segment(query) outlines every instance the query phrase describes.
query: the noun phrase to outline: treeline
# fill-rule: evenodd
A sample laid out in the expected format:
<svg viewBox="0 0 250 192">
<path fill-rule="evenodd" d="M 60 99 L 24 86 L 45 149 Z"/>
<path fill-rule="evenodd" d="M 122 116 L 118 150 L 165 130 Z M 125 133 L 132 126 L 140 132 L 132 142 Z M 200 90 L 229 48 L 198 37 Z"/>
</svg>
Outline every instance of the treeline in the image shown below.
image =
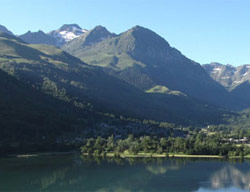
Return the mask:
<svg viewBox="0 0 250 192">
<path fill-rule="evenodd" d="M 95 139 L 93 138 L 88 139 L 85 144 L 81 148 L 81 152 L 85 154 L 98 156 L 99 155 L 104 155 L 107 153 L 113 153 L 118 156 L 122 153 L 126 153 L 135 155 L 139 153 L 151 153 L 164 154 L 162 153 L 171 154 L 176 154 L 199 155 L 218 155 L 227 157 L 228 156 L 239 156 L 243 157 L 250 154 L 250 148 L 245 145 L 237 145 L 224 141 L 221 135 L 206 136 L 205 134 L 200 134 L 199 134 L 185 138 L 178 137 L 160 138 L 148 136 L 143 136 L 136 139 L 133 135 L 129 135 L 126 139 L 115 139 L 113 135 L 107 138 L 108 139 L 99 137 Z"/>
</svg>

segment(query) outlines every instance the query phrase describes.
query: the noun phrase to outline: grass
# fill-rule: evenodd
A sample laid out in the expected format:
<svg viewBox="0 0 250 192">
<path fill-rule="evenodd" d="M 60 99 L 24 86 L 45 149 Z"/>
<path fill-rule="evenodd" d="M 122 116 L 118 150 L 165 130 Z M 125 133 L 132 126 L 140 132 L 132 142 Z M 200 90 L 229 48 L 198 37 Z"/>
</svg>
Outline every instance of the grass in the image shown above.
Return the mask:
<svg viewBox="0 0 250 192">
<path fill-rule="evenodd" d="M 244 156 L 244 158 L 250 158 L 250 155 L 246 155 L 248 156 Z"/>
<path fill-rule="evenodd" d="M 144 66 L 145 66 L 144 64 L 131 58 L 132 57 L 125 53 L 112 55 L 113 54 L 105 53 L 97 53 L 99 54 L 93 53 L 94 54 L 88 52 L 84 57 L 80 57 L 83 61 L 88 63 L 92 65 L 95 65 L 105 67 L 109 67 L 114 69 L 115 70 L 122 70 L 126 68 L 127 67 L 131 67 L 135 65 Z M 114 57 L 116 57 L 117 61 L 114 61 Z"/>
<path fill-rule="evenodd" d="M 94 156 L 100 156 L 113 157 L 117 157 L 117 156 L 121 158 L 164 158 L 168 157 L 175 158 L 225 158 L 224 156 L 214 155 L 190 155 L 178 153 L 168 153 L 170 154 L 165 153 L 159 154 L 161 153 L 148 153 L 140 152 L 137 154 L 132 154 L 127 152 L 121 153 L 107 152 L 109 153 L 103 154 L 98 154 L 100 155 L 91 154 Z M 83 153 L 82 155 L 86 156 L 90 155 L 88 153 Z M 241 158 L 239 157 L 234 157 L 237 158 Z M 250 156 L 248 157 L 249 159 L 250 157 Z"/>
<path fill-rule="evenodd" d="M 191 158 L 226 158 L 224 156 L 214 155 L 194 155 L 180 154 L 171 153 L 170 155 L 169 153 L 169 157 L 176 157 Z"/>
<path fill-rule="evenodd" d="M 226 158 L 231 159 L 240 159 L 243 157 L 239 156 L 231 156 L 229 157 L 217 155 L 190 155 L 182 153 L 150 153 L 140 152 L 137 154 L 132 154 L 127 151 L 126 151 L 122 153 L 120 153 L 110 152 L 98 154 L 93 154 L 89 155 L 88 153 L 82 153 L 83 156 L 97 156 L 95 157 L 101 156 L 111 158 L 115 157 L 126 158 L 168 158 L 205 158 L 222 159 Z M 250 155 L 247 155 L 242 158 L 249 159 L 250 157 Z"/>
<path fill-rule="evenodd" d="M 33 44 L 29 44 L 31 45 L 27 45 L 30 47 L 38 50 L 48 55 L 58 55 L 62 54 L 62 50 L 59 49 L 53 46 L 49 45 Z"/>
<path fill-rule="evenodd" d="M 179 91 L 175 91 L 171 90 L 164 86 L 158 85 L 155 86 L 148 90 L 145 91 L 148 93 L 157 93 L 166 94 L 179 96 L 182 95 L 184 96 L 186 94 L 183 94 L 183 93 Z"/>
<path fill-rule="evenodd" d="M 152 157 L 156 158 L 160 158 L 167 157 L 167 154 L 163 154 L 151 153 L 145 153 L 141 152 L 137 154 L 132 154 L 124 152 L 125 153 L 118 153 L 118 154 L 113 152 L 109 152 L 104 155 L 105 154 L 98 154 L 100 155 L 91 154 L 94 156 L 100 156 L 113 157 L 117 157 L 117 156 L 121 158 L 152 158 Z M 90 155 L 88 153 L 84 153 L 81 155 L 88 156 Z"/>
</svg>

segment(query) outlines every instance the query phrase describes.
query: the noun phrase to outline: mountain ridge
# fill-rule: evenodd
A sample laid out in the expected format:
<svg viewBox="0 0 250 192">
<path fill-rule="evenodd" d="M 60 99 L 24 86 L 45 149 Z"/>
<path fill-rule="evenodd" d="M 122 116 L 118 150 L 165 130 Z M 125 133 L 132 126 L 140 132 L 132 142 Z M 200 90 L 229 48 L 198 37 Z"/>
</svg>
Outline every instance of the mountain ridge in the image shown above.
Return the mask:
<svg viewBox="0 0 250 192">
<path fill-rule="evenodd" d="M 211 78 L 201 66 L 201 65 L 189 59 L 175 48 L 171 47 L 167 41 L 156 33 L 146 28 L 140 26 L 136 26 L 116 36 L 108 38 L 89 46 L 85 46 L 80 44 L 71 46 L 63 46 L 62 49 L 92 65 L 103 67 L 105 71 L 117 78 L 129 83 L 136 87 L 145 91 L 158 85 L 167 87 L 172 90 L 176 90 L 195 98 L 210 103 L 229 108 L 233 108 L 239 104 L 235 101 L 225 88 Z M 226 97 L 230 99 L 227 100 L 223 99 Z"/>
<path fill-rule="evenodd" d="M 15 35 L 10 31 L 5 27 L 6 26 L 1 25 L 0 26 L 0 31 L 6 33 L 10 35 Z"/>
<path fill-rule="evenodd" d="M 46 33 L 41 30 L 34 32 L 28 31 L 27 33 L 17 36 L 22 39 L 26 42 L 32 44 L 42 44 L 53 45 L 59 47 L 63 46 L 66 43 L 76 38 L 77 38 L 87 32 L 89 31 L 85 29 L 82 29 L 79 25 L 75 24 L 65 24 L 58 29 Z"/>
<path fill-rule="evenodd" d="M 36 32 L 34 32 L 28 31 L 28 32 L 22 35 L 18 36 L 20 38 L 24 41 L 31 44 L 41 44 L 54 45 L 56 44 L 56 40 L 54 38 L 40 30 Z"/>
<path fill-rule="evenodd" d="M 74 39 L 65 44 L 62 49 L 67 49 L 67 46 L 70 50 L 70 47 L 78 47 L 85 48 L 91 45 L 95 44 L 111 37 L 117 36 L 116 35 L 116 34 L 110 32 L 104 27 L 100 25 L 99 25 L 83 34 L 77 38 Z"/>
<path fill-rule="evenodd" d="M 233 92 L 229 92 L 225 87 L 213 80 L 199 64 L 189 59 L 178 50 L 170 46 L 166 40 L 151 30 L 140 26 L 136 26 L 118 35 L 111 33 L 104 27 L 98 26 L 93 29 L 88 31 L 84 30 L 76 24 L 65 24 L 62 27 L 47 34 L 40 31 L 36 33 L 28 33 L 32 36 L 41 35 L 45 37 L 45 40 L 40 41 L 29 41 L 30 43 L 49 44 L 58 46 L 62 46 L 62 49 L 79 58 L 91 65 L 102 67 L 106 73 L 135 87 L 145 91 L 152 89 L 156 86 L 161 86 L 166 87 L 171 90 L 175 90 L 194 98 L 212 104 L 231 109 L 242 109 L 250 106 L 245 102 L 240 103 L 240 101 L 236 100 Z M 70 33 L 78 30 L 79 34 L 70 35 L 72 39 L 62 40 L 61 32 L 65 30 Z M 54 38 L 58 38 L 55 43 L 51 38 L 54 33 Z M 227 98 L 226 100 L 222 98 Z"/>
<path fill-rule="evenodd" d="M 217 63 L 213 62 L 215 63 L 205 64 L 204 63 L 203 67 L 208 73 L 211 77 L 224 86 L 231 90 L 236 87 L 242 83 L 243 83 L 250 80 L 250 64 L 241 65 L 236 67 L 232 65 L 226 64 L 228 65 L 219 64 L 221 63 Z"/>
<path fill-rule="evenodd" d="M 61 50 L 52 46 L 44 45 L 23 44 L 10 37 L 2 39 L 0 34 L 0 51 L 5 49 L 0 57 L 0 68 L 25 82 L 31 84 L 37 89 L 58 99 L 72 104 L 82 108 L 99 110 L 103 112 L 113 112 L 141 118 L 156 119 L 156 120 L 167 121 L 184 124 L 212 122 L 224 113 L 213 106 L 209 106 L 205 103 L 200 102 L 181 94 L 176 94 L 167 88 L 162 87 L 159 89 L 154 89 L 148 93 L 135 87 L 128 83 L 105 73 L 102 68 L 89 65 Z M 187 112 L 192 110 L 192 114 Z M 180 107 L 185 105 L 185 108 Z"/>
<path fill-rule="evenodd" d="M 250 103 L 250 65 L 248 64 L 243 65 L 235 67 L 236 66 L 229 65 L 225 65 L 218 63 L 210 63 L 212 64 L 207 64 L 203 65 L 203 67 L 208 73 L 211 77 L 226 88 L 235 98 L 236 99 L 246 103 Z"/>
<path fill-rule="evenodd" d="M 47 34 L 51 36 L 56 40 L 56 44 L 55 45 L 59 47 L 63 46 L 63 45 L 69 41 L 73 40 L 73 39 L 77 38 L 87 32 L 87 30 L 86 29 L 82 29 L 79 25 L 75 24 L 64 24 L 64 25 L 59 28 L 59 29 L 48 32 Z"/>
</svg>

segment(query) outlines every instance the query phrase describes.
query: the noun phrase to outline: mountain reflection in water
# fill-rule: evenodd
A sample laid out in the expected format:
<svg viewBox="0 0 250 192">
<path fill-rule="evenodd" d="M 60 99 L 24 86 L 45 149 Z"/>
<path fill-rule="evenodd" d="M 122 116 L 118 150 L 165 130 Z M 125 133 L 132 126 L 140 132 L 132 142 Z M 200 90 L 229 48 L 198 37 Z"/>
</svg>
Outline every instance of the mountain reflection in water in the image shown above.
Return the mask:
<svg viewBox="0 0 250 192">
<path fill-rule="evenodd" d="M 167 191 L 176 192 L 189 192 L 193 191 L 204 192 L 211 191 L 219 192 L 223 191 L 232 192 L 244 192 L 250 190 L 250 166 L 249 162 L 231 162 L 223 160 L 187 159 L 100 159 L 82 157 L 81 159 L 79 154 L 72 154 L 68 155 L 64 155 L 44 156 L 28 158 L 18 158 L 0 159 L 0 191 L 56 191 L 82 191 L 91 192 L 95 191 L 100 192 L 132 192 L 136 191 L 143 192 L 163 192 Z"/>
<path fill-rule="evenodd" d="M 232 165 L 228 165 L 230 166 L 226 166 L 217 172 L 212 175 L 211 180 L 211 187 L 214 189 L 223 188 L 227 188 L 231 186 L 234 186 L 241 189 L 248 190 L 250 191 L 250 168 L 244 172 L 240 170 Z"/>
</svg>

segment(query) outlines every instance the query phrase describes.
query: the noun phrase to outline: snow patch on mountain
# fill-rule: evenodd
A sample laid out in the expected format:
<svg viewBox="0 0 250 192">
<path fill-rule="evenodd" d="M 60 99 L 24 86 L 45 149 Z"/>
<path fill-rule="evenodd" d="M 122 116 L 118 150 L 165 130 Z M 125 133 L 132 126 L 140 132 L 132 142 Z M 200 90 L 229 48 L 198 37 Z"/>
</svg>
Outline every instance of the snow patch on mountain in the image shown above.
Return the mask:
<svg viewBox="0 0 250 192">
<path fill-rule="evenodd" d="M 63 38 L 66 42 L 70 41 L 78 37 L 84 33 L 86 33 L 86 30 L 81 30 L 81 32 L 77 31 L 77 34 L 76 32 L 66 31 L 61 31 L 58 33 L 58 37 L 59 37 Z"/>
<path fill-rule="evenodd" d="M 215 68 L 214 71 L 221 71 L 223 69 L 219 68 Z"/>
<path fill-rule="evenodd" d="M 247 76 L 249 73 L 249 71 L 244 74 L 243 75 L 243 76 Z"/>
<path fill-rule="evenodd" d="M 56 30 L 49 32 L 48 34 L 52 36 L 57 39 L 57 46 L 61 46 L 65 44 L 65 43 L 70 41 L 74 39 L 79 37 L 85 33 L 89 31 L 87 30 L 82 28 L 75 24 L 68 24 L 64 25 L 60 28 Z"/>
</svg>

